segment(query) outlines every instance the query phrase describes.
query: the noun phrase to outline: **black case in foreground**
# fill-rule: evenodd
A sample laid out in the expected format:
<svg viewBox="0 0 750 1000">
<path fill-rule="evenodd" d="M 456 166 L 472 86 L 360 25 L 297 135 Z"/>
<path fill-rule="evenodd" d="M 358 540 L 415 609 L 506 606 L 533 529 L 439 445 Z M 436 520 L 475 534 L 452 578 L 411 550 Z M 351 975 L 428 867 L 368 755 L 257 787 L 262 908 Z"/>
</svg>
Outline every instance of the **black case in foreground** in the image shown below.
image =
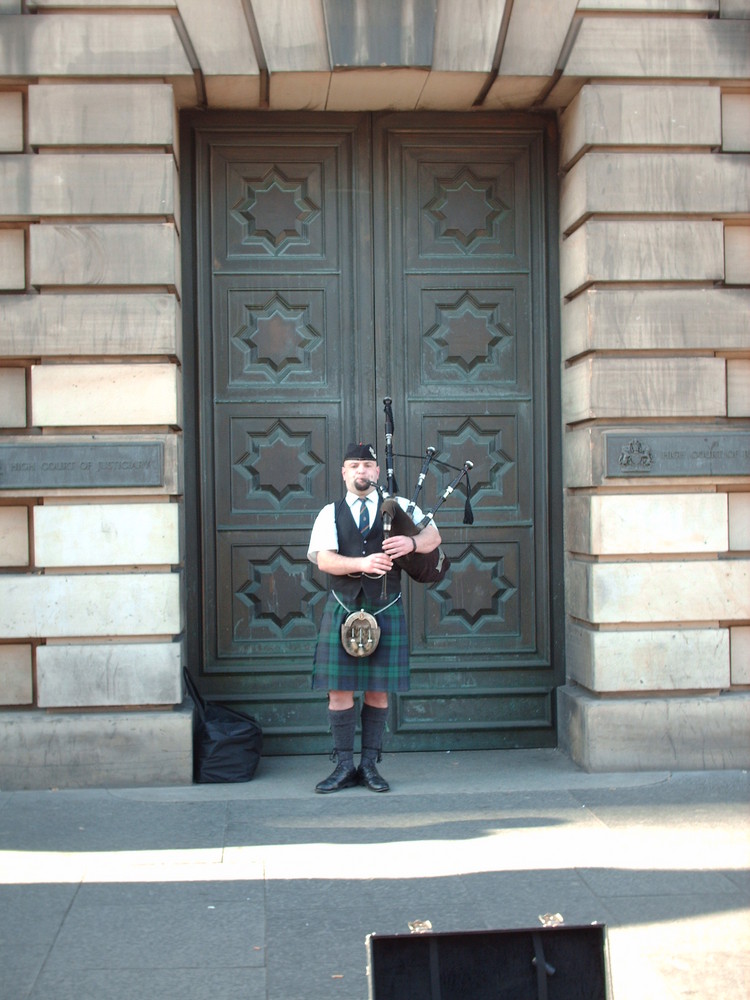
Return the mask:
<svg viewBox="0 0 750 1000">
<path fill-rule="evenodd" d="M 606 925 L 564 926 L 547 928 L 391 935 L 370 934 L 367 938 L 369 1000 L 612 1000 Z"/>
</svg>

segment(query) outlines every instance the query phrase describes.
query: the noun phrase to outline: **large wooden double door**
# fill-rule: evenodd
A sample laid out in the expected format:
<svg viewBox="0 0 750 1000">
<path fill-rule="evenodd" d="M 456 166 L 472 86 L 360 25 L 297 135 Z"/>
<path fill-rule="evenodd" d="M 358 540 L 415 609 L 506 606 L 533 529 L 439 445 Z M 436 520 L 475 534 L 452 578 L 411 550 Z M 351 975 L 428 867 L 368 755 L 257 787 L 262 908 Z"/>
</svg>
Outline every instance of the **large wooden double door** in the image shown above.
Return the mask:
<svg viewBox="0 0 750 1000">
<path fill-rule="evenodd" d="M 330 747 L 324 698 L 310 690 L 311 659 L 327 581 L 305 558 L 310 529 L 318 509 L 341 496 L 340 458 L 348 440 L 374 441 L 385 477 L 383 398 L 393 397 L 394 437 L 395 465 L 401 494 L 411 495 L 427 445 L 437 448 L 437 459 L 459 468 L 470 459 L 474 525 L 464 526 L 464 493 L 459 488 L 436 517 L 453 568 L 435 588 L 410 584 L 405 592 L 410 641 L 411 691 L 392 700 L 389 749 L 449 749 L 555 744 L 553 636 L 549 451 L 549 372 L 546 122 L 476 116 L 360 114 L 197 118 L 192 121 L 196 206 L 196 471 L 195 561 L 189 615 L 201 686 L 207 695 L 249 710 L 262 722 L 268 753 L 326 752 Z M 430 509 L 456 472 L 434 464 L 419 503 Z"/>
</svg>

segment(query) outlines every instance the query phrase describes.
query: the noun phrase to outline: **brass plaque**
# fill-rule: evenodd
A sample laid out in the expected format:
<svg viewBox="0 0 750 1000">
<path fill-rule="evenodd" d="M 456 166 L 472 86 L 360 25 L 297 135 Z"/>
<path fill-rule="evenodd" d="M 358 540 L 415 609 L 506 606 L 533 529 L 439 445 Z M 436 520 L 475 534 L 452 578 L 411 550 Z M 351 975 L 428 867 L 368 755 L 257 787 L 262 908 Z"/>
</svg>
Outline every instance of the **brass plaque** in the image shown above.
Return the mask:
<svg viewBox="0 0 750 1000">
<path fill-rule="evenodd" d="M 636 476 L 665 477 L 750 475 L 750 432 L 728 431 L 708 434 L 694 432 L 684 433 L 658 433 L 606 434 L 606 477 Z"/>
<path fill-rule="evenodd" d="M 101 442 L 83 443 L 40 443 L 30 438 L 27 444 L 0 444 L 0 490 L 90 488 L 162 486 L 164 482 L 164 448 L 162 442 L 118 443 Z"/>
</svg>

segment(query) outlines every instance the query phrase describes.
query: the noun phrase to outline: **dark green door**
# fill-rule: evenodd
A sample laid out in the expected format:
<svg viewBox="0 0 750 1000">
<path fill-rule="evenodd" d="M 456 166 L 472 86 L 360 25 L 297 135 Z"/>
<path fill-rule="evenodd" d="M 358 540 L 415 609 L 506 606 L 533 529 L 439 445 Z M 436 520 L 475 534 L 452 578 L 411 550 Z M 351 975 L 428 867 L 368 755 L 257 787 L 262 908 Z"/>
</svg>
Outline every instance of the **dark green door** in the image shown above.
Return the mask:
<svg viewBox="0 0 750 1000">
<path fill-rule="evenodd" d="M 394 450 L 418 457 L 395 461 L 400 490 L 410 496 L 427 445 L 454 467 L 471 460 L 475 524 L 463 526 L 463 493 L 443 505 L 437 519 L 453 566 L 445 581 L 432 589 L 410 584 L 407 597 L 412 673 L 412 691 L 392 701 L 389 749 L 441 749 L 555 745 L 551 543 L 548 422 L 549 398 L 544 122 L 509 126 L 499 117 L 431 115 L 258 115 L 194 126 L 197 239 L 196 369 L 200 429 L 196 446 L 200 590 L 196 587 L 190 615 L 201 685 L 207 695 L 245 707 L 261 720 L 269 753 L 323 752 L 330 749 L 324 700 L 310 691 L 310 664 L 327 582 L 305 558 L 309 532 L 317 510 L 340 495 L 340 457 L 347 440 L 374 440 L 384 460 L 382 399 L 394 398 Z M 455 473 L 436 467 L 419 503 L 430 508 Z"/>
</svg>

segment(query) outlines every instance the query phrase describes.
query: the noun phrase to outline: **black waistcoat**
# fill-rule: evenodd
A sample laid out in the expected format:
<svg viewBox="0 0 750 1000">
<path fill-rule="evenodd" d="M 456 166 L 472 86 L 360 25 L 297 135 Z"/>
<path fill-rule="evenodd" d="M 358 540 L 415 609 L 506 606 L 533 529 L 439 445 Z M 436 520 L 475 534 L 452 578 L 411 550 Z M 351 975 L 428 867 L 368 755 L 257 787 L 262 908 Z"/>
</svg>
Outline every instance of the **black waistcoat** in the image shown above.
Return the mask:
<svg viewBox="0 0 750 1000">
<path fill-rule="evenodd" d="M 341 555 L 355 557 L 366 555 L 382 550 L 383 534 L 383 525 L 380 513 L 380 500 L 375 518 L 367 535 L 363 538 L 346 499 L 336 504 L 335 515 L 338 540 L 338 551 Z M 330 577 L 332 587 L 343 601 L 355 603 L 362 591 L 369 604 L 377 604 L 381 602 L 383 577 L 373 578 L 359 574 Z M 387 575 L 386 587 L 387 601 L 391 601 L 400 591 L 400 571 L 394 567 Z"/>
</svg>

